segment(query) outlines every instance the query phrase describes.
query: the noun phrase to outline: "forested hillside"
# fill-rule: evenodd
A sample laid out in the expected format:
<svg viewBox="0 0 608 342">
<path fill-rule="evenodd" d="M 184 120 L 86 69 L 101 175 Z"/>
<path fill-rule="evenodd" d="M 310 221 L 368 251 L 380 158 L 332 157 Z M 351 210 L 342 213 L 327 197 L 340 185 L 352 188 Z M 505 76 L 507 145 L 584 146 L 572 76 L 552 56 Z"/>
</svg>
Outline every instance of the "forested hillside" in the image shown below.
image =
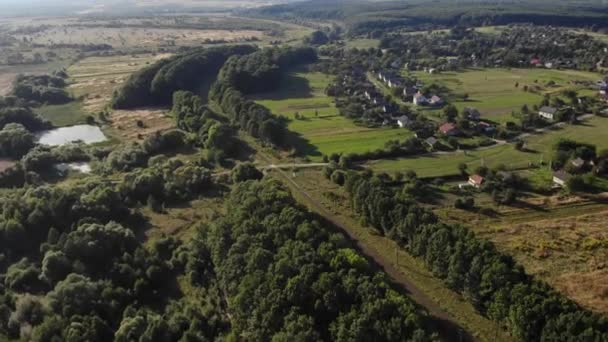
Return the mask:
<svg viewBox="0 0 608 342">
<path fill-rule="evenodd" d="M 502 25 L 512 23 L 531 23 L 543 25 L 582 26 L 606 26 L 606 4 L 600 0 L 566 1 L 554 1 L 549 7 L 545 1 L 538 0 L 517 2 L 506 4 L 500 1 L 480 1 L 472 0 L 455 2 L 446 0 L 435 1 L 431 3 L 427 1 L 383 1 L 379 2 L 363 1 L 346 2 L 341 0 L 325 1 L 312 0 L 304 2 L 266 7 L 249 11 L 250 15 L 289 18 L 306 18 L 314 20 L 341 20 L 346 22 L 352 34 L 363 34 L 375 30 L 382 30 L 402 28 L 412 28 L 419 29 L 437 26 L 452 26 L 457 24 L 474 25 Z"/>
</svg>

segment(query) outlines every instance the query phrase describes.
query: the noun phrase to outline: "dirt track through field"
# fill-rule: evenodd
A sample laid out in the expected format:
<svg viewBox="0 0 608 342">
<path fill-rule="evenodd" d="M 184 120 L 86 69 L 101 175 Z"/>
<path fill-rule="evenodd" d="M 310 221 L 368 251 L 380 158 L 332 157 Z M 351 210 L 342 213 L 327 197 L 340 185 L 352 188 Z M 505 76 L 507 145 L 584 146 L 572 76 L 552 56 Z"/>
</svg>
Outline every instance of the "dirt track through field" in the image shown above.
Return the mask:
<svg viewBox="0 0 608 342">
<path fill-rule="evenodd" d="M 374 262 L 398 285 L 402 287 L 410 298 L 419 305 L 425 308 L 434 319 L 433 323 L 438 330 L 443 340 L 450 341 L 474 341 L 473 337 L 455 322 L 457 321 L 453 318 L 394 266 L 391 260 L 388 260 L 374 249 L 359 241 L 356 235 L 344 224 L 311 196 L 297 183 L 296 183 L 282 167 L 278 167 L 260 153 L 258 155 L 268 163 L 268 169 L 276 170 L 284 180 L 291 184 L 293 188 L 304 198 L 311 209 L 338 228 L 350 238 L 355 244 L 358 250 Z"/>
</svg>

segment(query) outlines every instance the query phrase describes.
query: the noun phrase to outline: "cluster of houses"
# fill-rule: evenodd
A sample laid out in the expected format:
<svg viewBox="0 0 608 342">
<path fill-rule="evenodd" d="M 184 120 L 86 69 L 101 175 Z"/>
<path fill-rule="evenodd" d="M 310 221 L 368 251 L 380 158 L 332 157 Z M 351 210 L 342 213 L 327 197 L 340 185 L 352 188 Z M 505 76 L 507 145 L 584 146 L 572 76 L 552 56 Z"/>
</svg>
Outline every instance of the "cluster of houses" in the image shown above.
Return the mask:
<svg viewBox="0 0 608 342">
<path fill-rule="evenodd" d="M 481 134 L 492 135 L 497 129 L 495 125 L 481 120 L 481 113 L 476 109 L 471 107 L 467 107 L 463 109 L 463 111 L 470 122 L 471 127 Z M 438 127 L 438 133 L 440 136 L 451 137 L 457 137 L 463 133 L 458 127 L 457 123 L 447 122 Z M 435 147 L 439 141 L 436 137 L 430 137 L 424 141 L 427 146 L 431 148 Z"/>
<path fill-rule="evenodd" d="M 364 71 L 360 70 L 355 70 L 343 77 L 342 85 L 345 89 L 345 93 L 350 96 L 362 96 L 366 103 L 361 107 L 365 110 L 372 109 L 377 109 L 379 122 L 382 121 L 382 125 L 388 126 L 396 124 L 400 127 L 409 127 L 413 121 L 409 117 L 400 112 L 397 104 L 391 101 L 387 101 L 383 93 L 378 90 L 374 85 L 367 80 Z M 386 83 L 389 87 L 401 86 L 403 83 L 403 79 L 391 73 L 382 73 L 383 78 L 382 81 Z"/>
<path fill-rule="evenodd" d="M 444 100 L 440 97 L 436 95 L 432 95 L 432 96 L 427 98 L 426 96 L 419 91 L 417 93 L 413 95 L 412 103 L 415 105 L 425 106 L 426 105 L 437 107 L 441 107 L 445 104 Z M 405 88 L 404 90 L 404 96 L 405 94 Z"/>
</svg>

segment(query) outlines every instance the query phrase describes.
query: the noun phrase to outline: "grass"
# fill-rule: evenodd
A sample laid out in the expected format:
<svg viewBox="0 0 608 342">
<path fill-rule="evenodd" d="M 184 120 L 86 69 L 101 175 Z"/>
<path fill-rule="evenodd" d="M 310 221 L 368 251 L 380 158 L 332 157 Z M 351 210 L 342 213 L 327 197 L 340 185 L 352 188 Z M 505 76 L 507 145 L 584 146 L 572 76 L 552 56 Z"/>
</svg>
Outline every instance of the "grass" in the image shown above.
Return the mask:
<svg viewBox="0 0 608 342">
<path fill-rule="evenodd" d="M 500 123 L 514 120 L 511 114 L 512 111 L 519 111 L 525 103 L 530 107 L 541 102 L 543 95 L 547 93 L 552 94 L 558 93 L 566 89 L 582 90 L 581 86 L 576 86 L 570 83 L 575 80 L 597 81 L 601 76 L 595 73 L 571 70 L 535 69 L 511 69 L 498 68 L 494 69 L 471 69 L 461 72 L 446 72 L 435 74 L 430 74 L 422 72 L 414 72 L 416 76 L 426 84 L 436 83 L 446 85 L 452 93 L 448 100 L 460 110 L 466 107 L 474 107 L 478 109 L 484 118 Z M 526 92 L 522 90 L 525 85 L 532 87 L 538 85 L 543 89 L 538 93 Z M 544 87 L 550 81 L 556 82 L 556 86 L 550 87 Z M 465 93 L 469 95 L 468 101 L 464 101 L 463 97 Z M 428 111 L 432 115 L 438 115 L 438 111 Z M 519 88 L 515 87 L 515 83 L 519 83 Z"/>
<path fill-rule="evenodd" d="M 402 140 L 413 135 L 410 131 L 404 129 L 382 128 L 370 128 L 356 125 L 351 119 L 340 116 L 332 98 L 325 95 L 325 89 L 331 80 L 331 76 L 316 72 L 309 72 L 295 71 L 290 73 L 283 79 L 278 91 L 260 95 L 255 98 L 258 103 L 270 109 L 274 114 L 284 116 L 290 120 L 288 127 L 291 132 L 296 133 L 292 137 L 300 152 L 312 160 L 318 161 L 322 159 L 322 155 L 328 155 L 334 153 L 360 153 L 384 147 L 385 142 L 396 139 Z M 304 118 L 295 119 L 295 112 Z"/>
<path fill-rule="evenodd" d="M 85 123 L 85 119 L 86 115 L 84 114 L 81 101 L 73 101 L 69 103 L 60 105 L 46 105 L 36 109 L 36 112 L 50 121 L 53 125 L 58 127 L 69 126 Z"/>
<path fill-rule="evenodd" d="M 83 110 L 87 113 L 94 113 L 103 109 L 108 103 L 114 90 L 119 88 L 132 73 L 150 64 L 159 59 L 168 56 L 165 54 L 142 54 L 138 55 L 131 55 L 100 57 L 91 57 L 83 59 L 68 68 L 68 73 L 71 79 L 71 83 L 68 89 L 74 97 L 83 99 Z"/>
<path fill-rule="evenodd" d="M 378 48 L 380 43 L 380 39 L 370 39 L 362 38 L 358 39 L 346 40 L 346 47 L 349 48 L 365 49 L 374 48 Z"/>
<path fill-rule="evenodd" d="M 479 236 L 490 240 L 496 244 L 499 250 L 514 257 L 516 261 L 524 266 L 527 272 L 539 277 L 586 308 L 603 313 L 608 313 L 608 274 L 605 270 L 608 253 L 608 233 L 604 230 L 605 221 L 608 216 L 608 205 L 594 198 L 583 198 L 572 196 L 556 196 L 552 197 L 535 197 L 527 199 L 516 207 L 497 207 L 498 215 L 494 218 L 484 217 L 480 215 L 452 208 L 443 208 L 436 212 L 445 220 L 468 225 Z"/>
<path fill-rule="evenodd" d="M 553 153 L 553 145 L 561 138 L 574 140 L 578 142 L 587 143 L 597 146 L 598 151 L 604 149 L 608 149 L 608 139 L 606 139 L 606 132 L 608 132 L 608 118 L 594 116 L 576 125 L 568 125 L 537 135 L 530 137 L 526 139 L 526 145 L 527 149 L 544 154 L 548 157 Z"/>
<path fill-rule="evenodd" d="M 495 167 L 503 164 L 512 169 L 528 167 L 529 163 L 538 163 L 540 158 L 536 154 L 517 151 L 513 145 L 507 144 L 476 151 L 461 152 L 438 155 L 431 155 L 374 161 L 364 164 L 368 167 L 377 172 L 382 172 L 393 173 L 398 171 L 403 172 L 409 170 L 413 170 L 421 177 L 442 177 L 455 175 L 459 174 L 458 166 L 462 163 L 467 164 L 469 170 L 472 170 L 479 166 L 484 165 L 490 167 Z"/>
</svg>

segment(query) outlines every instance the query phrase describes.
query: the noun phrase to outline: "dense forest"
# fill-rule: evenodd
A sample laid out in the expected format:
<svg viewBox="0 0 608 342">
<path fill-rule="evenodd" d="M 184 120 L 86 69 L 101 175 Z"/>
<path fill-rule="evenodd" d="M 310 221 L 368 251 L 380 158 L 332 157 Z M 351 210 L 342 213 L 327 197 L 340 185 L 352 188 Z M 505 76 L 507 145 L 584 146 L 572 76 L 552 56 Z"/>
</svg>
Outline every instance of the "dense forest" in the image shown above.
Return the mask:
<svg viewBox="0 0 608 342">
<path fill-rule="evenodd" d="M 427 315 L 390 286 L 384 274 L 378 272 L 350 246 L 349 242 L 297 205 L 287 191 L 274 181 L 249 181 L 236 186 L 226 201 L 226 215 L 209 225 L 198 223 L 198 237 L 186 243 L 172 238 L 162 238 L 146 247 L 139 237 L 146 221 L 137 208 L 144 203 L 154 210 L 162 210 L 160 203 L 175 203 L 202 196 L 215 186 L 205 168 L 172 160 L 156 160 L 147 167 L 127 173 L 117 185 L 97 178 L 63 186 L 43 186 L 20 190 L 0 199 L 0 271 L 2 275 L 0 302 L 0 336 L 36 341 L 132 341 L 211 341 L 223 336 L 232 339 L 287 341 L 292 340 L 321 340 L 428 341 L 435 338 L 427 329 Z M 187 296 L 182 291 L 184 286 L 195 292 Z"/>
<path fill-rule="evenodd" d="M 434 274 L 444 280 L 449 287 L 462 294 L 482 314 L 495 321 L 520 341 L 549 341 L 558 340 L 581 341 L 604 341 L 608 336 L 608 320 L 584 309 L 557 292 L 549 286 L 532 278 L 511 258 L 497 251 L 492 243 L 478 238 L 466 227 L 442 223 L 432 212 L 417 204 L 417 197 L 421 192 L 415 174 L 409 175 L 401 189 L 392 187 L 379 176 L 341 171 L 336 163 L 332 163 L 325 174 L 337 183 L 342 184 L 351 197 L 351 205 L 364 222 L 380 233 L 392 238 L 414 255 L 420 257 Z"/>
<path fill-rule="evenodd" d="M 225 61 L 231 56 L 249 54 L 256 50 L 255 46 L 245 45 L 238 45 L 234 46 L 226 46 L 201 49 L 161 60 L 133 74 L 127 81 L 123 87 L 114 93 L 111 104 L 113 108 L 122 109 L 153 105 L 170 105 L 173 93 L 178 90 L 186 90 L 196 92 L 204 84 L 213 82 Z"/>
<path fill-rule="evenodd" d="M 346 3 L 342 0 L 325 1 L 314 0 L 266 7 L 249 11 L 250 15 L 266 17 L 276 17 L 295 20 L 302 18 L 313 20 L 342 20 L 347 24 L 350 34 L 356 35 L 401 29 L 415 30 L 453 26 L 459 24 L 475 26 L 486 25 L 503 25 L 513 23 L 529 23 L 545 25 L 576 26 L 580 27 L 589 26 L 606 27 L 606 4 L 598 0 L 567 1 L 563 0 L 553 2 L 549 7 L 545 1 L 538 0 L 510 3 L 508 7 L 501 1 L 490 1 L 472 0 L 455 2 L 445 0 L 430 2 L 421 0 L 409 1 L 383 1 L 377 2 L 355 1 Z"/>
</svg>

